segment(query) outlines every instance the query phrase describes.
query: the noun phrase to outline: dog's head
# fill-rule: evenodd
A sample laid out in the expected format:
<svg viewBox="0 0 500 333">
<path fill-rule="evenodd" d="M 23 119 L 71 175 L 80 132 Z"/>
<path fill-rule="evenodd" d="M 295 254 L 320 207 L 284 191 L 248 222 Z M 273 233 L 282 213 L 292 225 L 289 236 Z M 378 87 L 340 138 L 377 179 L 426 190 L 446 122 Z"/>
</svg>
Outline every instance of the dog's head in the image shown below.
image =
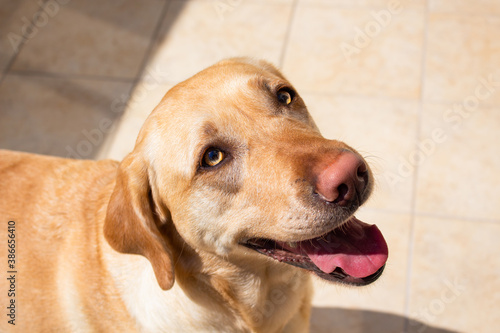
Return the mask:
<svg viewBox="0 0 500 333">
<path fill-rule="evenodd" d="M 169 289 L 174 281 L 172 232 L 182 238 L 186 245 L 196 250 L 228 258 L 234 253 L 244 256 L 257 256 L 259 260 L 274 260 L 312 271 L 324 279 L 359 285 L 368 284 L 380 276 L 387 258 L 387 246 L 377 227 L 361 222 L 352 216 L 358 207 L 366 201 L 371 191 L 373 182 L 369 166 L 354 149 L 341 142 L 323 138 L 298 93 L 276 68 L 265 62 L 246 59 L 231 59 L 219 63 L 201 72 L 170 90 L 147 120 L 141 131 L 134 150 L 120 165 L 115 188 L 109 203 L 104 232 L 110 245 L 120 252 L 142 254 L 150 260 L 162 289 Z"/>
</svg>

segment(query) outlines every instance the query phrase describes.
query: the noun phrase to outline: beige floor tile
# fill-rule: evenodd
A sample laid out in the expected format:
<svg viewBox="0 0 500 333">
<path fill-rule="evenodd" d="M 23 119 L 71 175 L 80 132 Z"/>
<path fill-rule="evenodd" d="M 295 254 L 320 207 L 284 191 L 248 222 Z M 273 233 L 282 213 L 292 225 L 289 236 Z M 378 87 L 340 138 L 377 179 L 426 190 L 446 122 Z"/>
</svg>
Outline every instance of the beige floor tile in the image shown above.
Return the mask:
<svg viewBox="0 0 500 333">
<path fill-rule="evenodd" d="M 0 35 L 2 36 L 0 39 L 0 73 L 4 71 L 14 55 L 16 54 L 24 42 L 25 38 L 27 40 L 36 35 L 37 29 L 32 27 L 33 17 L 38 17 L 37 14 L 41 7 L 35 1 L 23 0 L 14 1 L 8 0 L 0 0 Z"/>
<path fill-rule="evenodd" d="M 49 16 L 45 25 L 40 28 L 36 36 L 29 41 L 20 53 L 13 66 L 13 70 L 50 72 L 61 74 L 111 76 L 115 77 L 132 78 L 137 75 L 143 60 L 165 2 L 158 0 L 132 1 L 134 0 L 91 1 L 73 0 L 64 5 L 60 5 L 59 9 Z"/>
<path fill-rule="evenodd" d="M 137 85 L 131 95 L 130 99 L 126 104 L 126 108 L 123 116 L 120 120 L 117 127 L 111 132 L 97 155 L 98 159 L 110 158 L 117 160 L 122 160 L 127 154 L 133 150 L 137 136 L 144 122 L 149 115 L 158 104 L 162 98 L 172 86 L 167 84 L 162 84 L 157 81 L 157 78 L 147 74 Z"/>
<path fill-rule="evenodd" d="M 341 8 L 333 6 L 306 4 L 300 3 L 296 11 L 283 67 L 292 81 L 301 91 L 330 93 L 396 97 L 401 98 L 418 99 L 420 92 L 420 73 L 421 69 L 424 11 L 401 7 L 401 11 L 390 12 L 384 9 L 385 14 L 366 8 Z"/>
<path fill-rule="evenodd" d="M 497 254 L 500 250 L 498 239 L 500 232 L 500 225 L 493 223 L 485 223 L 454 220 L 443 220 L 423 217 L 416 220 L 414 239 L 414 256 L 411 283 L 410 316 L 430 325 L 453 329 L 459 332 L 495 332 L 500 324 L 500 317 L 497 310 L 500 303 L 500 260 Z M 421 325 L 410 324 L 411 333 L 422 332 L 425 327 Z"/>
<path fill-rule="evenodd" d="M 500 15 L 500 3 L 496 0 L 478 0 L 474 1 L 466 0 L 430 0 L 429 2 L 430 12 L 446 12 L 463 13 L 477 15 Z"/>
<path fill-rule="evenodd" d="M 498 144 L 500 140 L 500 111 L 496 108 L 462 108 L 462 111 L 454 112 L 459 109 L 452 104 L 429 104 L 424 107 L 422 120 L 421 149 L 416 164 L 420 164 L 419 168 L 416 201 L 417 212 L 429 214 L 433 214 L 475 219 L 495 219 L 500 220 L 500 177 L 498 173 L 500 166 L 500 156 L 498 152 Z"/>
<path fill-rule="evenodd" d="M 0 147 L 2 148 L 75 158 L 93 158 L 104 141 L 110 130 L 110 126 L 119 118 L 123 109 L 113 109 L 114 101 L 122 94 L 126 94 L 131 87 L 128 83 L 77 79 L 69 80 L 63 80 L 54 78 L 26 76 L 8 75 L 0 88 L 0 108 L 1 112 L 0 133 Z"/>
<path fill-rule="evenodd" d="M 288 1 L 255 1 L 227 2 L 215 0 L 204 1 L 172 1 L 156 50 L 155 55 L 150 63 L 165 75 L 165 82 L 176 83 L 186 79 L 201 70 L 224 58 L 239 56 L 247 56 L 263 58 L 274 63 L 279 63 L 285 40 L 286 32 L 291 15 L 292 3 Z M 223 9 L 216 7 L 223 4 L 229 5 Z M 178 16 L 174 23 L 174 16 Z M 182 12 L 181 16 L 176 14 Z"/>
<path fill-rule="evenodd" d="M 434 13 L 430 15 L 429 22 L 426 62 L 426 73 L 424 87 L 424 98 L 429 101 L 463 101 L 477 93 L 477 87 L 482 85 L 484 81 L 490 81 L 489 85 L 493 91 L 486 102 L 490 104 L 500 103 L 500 56 L 500 17 L 487 17 L 452 14 Z"/>
<path fill-rule="evenodd" d="M 313 301 L 314 308 L 312 326 L 314 328 L 313 332 L 357 332 L 361 333 L 372 332 L 391 332 L 398 333 L 402 331 L 404 322 L 405 288 L 407 273 L 407 264 L 410 218 L 409 214 L 394 214 L 365 210 L 361 210 L 356 216 L 367 223 L 376 224 L 384 235 L 389 247 L 389 257 L 385 271 L 381 278 L 370 286 L 355 288 L 329 284 L 315 278 L 315 293 Z"/>
<path fill-rule="evenodd" d="M 380 99 L 364 99 L 349 97 L 324 96 L 309 94 L 302 94 L 304 99 L 312 115 L 324 136 L 329 139 L 337 139 L 345 142 L 360 152 L 366 159 L 370 165 L 374 174 L 376 184 L 373 195 L 367 203 L 369 207 L 388 209 L 393 211 L 410 212 L 411 198 L 414 168 L 408 167 L 406 162 L 415 149 L 415 141 L 417 133 L 417 123 L 418 103 L 400 100 Z"/>
</svg>

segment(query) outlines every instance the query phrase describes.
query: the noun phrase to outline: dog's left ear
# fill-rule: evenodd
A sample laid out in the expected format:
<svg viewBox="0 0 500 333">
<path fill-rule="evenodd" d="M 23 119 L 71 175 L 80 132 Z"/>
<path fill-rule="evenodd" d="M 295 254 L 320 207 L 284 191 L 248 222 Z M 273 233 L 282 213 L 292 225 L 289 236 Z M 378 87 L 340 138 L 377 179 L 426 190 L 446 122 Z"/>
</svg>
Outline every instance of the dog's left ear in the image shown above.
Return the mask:
<svg viewBox="0 0 500 333">
<path fill-rule="evenodd" d="M 150 262 L 154 270 L 158 283 L 163 290 L 169 290 L 173 285 L 175 276 L 172 261 L 172 251 L 168 246 L 159 229 L 159 222 L 155 213 L 147 167 L 141 157 L 136 154 L 131 153 L 123 160 L 118 169 L 116 183 L 108 205 L 104 226 L 104 235 L 111 247 L 120 253 L 139 254 L 145 256 Z"/>
</svg>

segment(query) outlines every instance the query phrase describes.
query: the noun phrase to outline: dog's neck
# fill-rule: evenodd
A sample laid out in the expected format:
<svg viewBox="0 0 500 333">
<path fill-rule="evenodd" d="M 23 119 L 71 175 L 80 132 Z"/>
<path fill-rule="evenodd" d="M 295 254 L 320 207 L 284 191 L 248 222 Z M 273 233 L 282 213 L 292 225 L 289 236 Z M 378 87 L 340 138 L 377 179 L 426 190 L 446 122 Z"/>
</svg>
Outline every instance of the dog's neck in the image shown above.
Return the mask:
<svg viewBox="0 0 500 333">
<path fill-rule="evenodd" d="M 131 320 L 135 321 L 139 332 L 185 332 L 185 327 L 193 327 L 198 332 L 305 332 L 309 321 L 308 304 L 312 295 L 312 289 L 309 274 L 303 270 L 284 264 L 278 263 L 258 254 L 248 253 L 248 249 L 242 248 L 224 257 L 214 254 L 203 252 L 199 253 L 185 243 L 174 228 L 167 233 L 176 233 L 173 255 L 175 278 L 174 286 L 169 290 L 162 290 L 157 281 L 150 262 L 144 256 L 119 253 L 112 249 L 102 233 L 103 226 L 99 225 L 96 230 L 104 265 L 110 273 L 112 280 L 110 288 L 115 290 L 122 300 Z M 106 208 L 113 186 L 112 181 L 105 186 L 99 201 L 102 205 L 97 214 L 98 218 L 103 224 Z M 250 261 L 248 255 L 254 257 Z M 167 315 L 175 312 L 175 316 Z"/>
<path fill-rule="evenodd" d="M 239 255 L 222 258 L 209 254 L 195 254 L 192 249 L 185 247 L 179 251 L 175 260 L 175 276 L 176 280 L 172 289 L 165 291 L 159 287 L 150 263 L 146 258 L 138 255 L 120 254 L 111 249 L 108 244 L 103 244 L 109 269 L 119 293 L 128 311 L 141 329 L 146 332 L 184 332 L 185 327 L 197 327 L 197 332 L 280 332 L 284 327 L 300 309 L 292 309 L 290 305 L 303 304 L 303 300 L 310 298 L 311 290 L 308 274 L 291 266 L 272 262 L 265 258 L 251 266 Z M 308 322 L 308 313 L 304 313 L 301 322 Z M 176 312 L 174 317 L 165 314 Z M 298 298 L 300 303 L 291 299 Z M 205 270 L 210 266 L 210 271 Z"/>
</svg>

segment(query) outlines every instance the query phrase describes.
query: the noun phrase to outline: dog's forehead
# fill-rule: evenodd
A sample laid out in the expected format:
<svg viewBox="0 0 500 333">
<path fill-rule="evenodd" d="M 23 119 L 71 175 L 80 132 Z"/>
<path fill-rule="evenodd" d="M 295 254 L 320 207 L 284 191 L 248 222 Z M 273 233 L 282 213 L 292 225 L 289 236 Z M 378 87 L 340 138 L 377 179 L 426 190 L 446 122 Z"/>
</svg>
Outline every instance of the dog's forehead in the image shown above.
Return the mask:
<svg viewBox="0 0 500 333">
<path fill-rule="evenodd" d="M 237 109 L 247 109 L 254 108 L 256 112 L 261 108 L 269 111 L 270 109 L 266 102 L 275 87 L 280 86 L 292 86 L 274 67 L 268 69 L 244 63 L 230 63 L 217 64 L 202 71 L 185 81 L 180 83 L 174 87 L 165 95 L 156 111 L 161 112 L 167 111 L 172 116 L 180 112 L 185 115 L 190 114 L 191 116 L 202 115 L 207 112 L 211 112 L 215 115 L 225 111 L 225 107 L 233 107 Z"/>
<path fill-rule="evenodd" d="M 272 65 L 264 61 L 255 61 L 251 59 L 243 58 L 236 58 L 222 61 L 196 74 L 179 85 L 179 88 L 196 90 L 200 94 L 209 94 L 213 95 L 218 93 L 222 95 L 232 93 L 241 93 L 253 88 L 262 88 L 263 86 L 248 87 L 249 83 L 254 83 L 277 82 L 289 84 L 282 74 Z"/>
<path fill-rule="evenodd" d="M 207 133 L 207 122 L 209 129 L 217 128 L 223 132 L 228 132 L 243 133 L 269 133 L 273 129 L 278 127 L 271 125 L 280 118 L 292 118 L 306 124 L 311 127 L 316 128 L 308 113 L 307 109 L 298 95 L 296 106 L 287 110 L 278 107 L 276 96 L 277 87 L 292 86 L 276 68 L 265 62 L 250 63 L 237 60 L 229 60 L 213 65 L 174 87 L 167 93 L 150 118 L 146 127 L 156 128 L 157 136 L 174 131 L 184 138 L 192 137 L 197 139 L 197 133 Z M 184 144 L 196 140 L 183 140 Z"/>
<path fill-rule="evenodd" d="M 205 92 L 217 98 L 219 102 L 221 98 L 239 95 L 253 95 L 267 91 L 271 86 L 280 85 L 291 85 L 284 78 L 264 69 L 248 65 L 243 66 L 230 66 L 220 71 L 208 72 L 206 76 L 200 78 L 203 80 L 197 80 L 193 82 L 195 88 L 205 87 Z"/>
</svg>

